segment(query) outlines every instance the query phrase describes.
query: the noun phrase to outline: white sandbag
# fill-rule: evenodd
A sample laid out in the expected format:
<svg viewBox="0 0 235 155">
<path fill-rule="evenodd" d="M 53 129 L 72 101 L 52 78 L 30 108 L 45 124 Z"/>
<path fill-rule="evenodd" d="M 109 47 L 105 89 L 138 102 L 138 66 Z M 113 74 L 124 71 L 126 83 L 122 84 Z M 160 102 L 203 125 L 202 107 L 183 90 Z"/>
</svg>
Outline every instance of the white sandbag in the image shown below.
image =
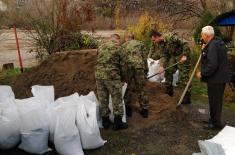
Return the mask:
<svg viewBox="0 0 235 155">
<path fill-rule="evenodd" d="M 62 97 L 58 98 L 54 103 L 51 103 L 55 106 L 69 107 L 70 106 L 77 106 L 77 103 L 76 102 L 72 102 L 75 100 L 79 98 L 79 94 L 78 93 L 74 93 L 74 94 L 64 97 Z"/>
<path fill-rule="evenodd" d="M 31 91 L 34 97 L 37 97 L 44 100 L 48 101 L 50 103 L 54 102 L 55 95 L 54 94 L 54 86 L 45 86 L 35 85 L 31 87 Z"/>
<path fill-rule="evenodd" d="M 15 99 L 15 96 L 13 92 L 11 87 L 9 86 L 4 85 L 0 85 L 0 102 L 4 102 L 7 98 Z"/>
<path fill-rule="evenodd" d="M 5 103 L 0 112 L 0 149 L 9 149 L 15 147 L 20 141 L 20 132 L 19 117 L 17 109 L 14 104 L 11 103 L 14 101 L 10 101 L 10 99 L 4 101 L 9 103 Z M 0 106 L 4 104 L 1 104 L 0 102 Z M 7 104 L 7 108 L 6 106 Z"/>
<path fill-rule="evenodd" d="M 216 136 L 209 140 L 208 141 L 213 143 L 217 143 L 217 144 L 221 145 L 225 153 L 225 155 L 235 155 L 235 129 L 234 127 L 226 126 L 223 130 L 219 132 Z"/>
<path fill-rule="evenodd" d="M 54 143 L 54 136 L 56 124 L 57 119 L 60 114 L 59 115 L 59 110 L 60 106 L 56 106 L 50 105 L 46 111 L 47 115 L 48 115 L 49 129 L 49 138 L 50 142 Z"/>
<path fill-rule="evenodd" d="M 177 70 L 173 75 L 173 81 L 172 85 L 175 86 L 177 86 L 177 84 L 179 77 L 179 70 Z"/>
<path fill-rule="evenodd" d="M 66 108 L 71 107 L 75 109 L 77 109 L 77 104 L 79 104 L 73 101 L 77 101 L 79 98 L 79 97 L 78 93 L 74 93 L 74 94 L 67 96 L 59 98 L 49 106 L 48 107 L 47 111 L 49 119 L 49 125 L 50 133 L 49 138 L 50 142 L 54 143 L 54 137 L 56 125 L 56 120 L 57 122 L 58 115 L 60 115 L 58 111 L 59 110 L 62 108 Z"/>
<path fill-rule="evenodd" d="M 80 100 L 79 104 L 78 104 L 76 121 L 79 132 L 81 137 L 81 141 L 83 149 L 95 149 L 100 147 L 103 146 L 106 141 L 104 141 L 101 137 L 99 127 L 97 122 L 96 113 L 97 106 L 96 103 L 86 99 L 86 97 L 81 97 Z"/>
<path fill-rule="evenodd" d="M 48 150 L 48 146 L 49 128 L 48 117 L 46 112 L 45 109 L 33 109 L 29 111 L 28 111 L 25 113 L 21 111 L 20 116 L 21 114 L 21 144 L 19 145 L 19 149 L 21 149 L 29 153 L 38 154 L 43 154 L 47 152 Z"/>
<path fill-rule="evenodd" d="M 150 58 L 147 59 L 149 72 L 148 73 L 148 77 L 156 74 L 160 71 L 160 65 L 159 60 L 154 60 Z M 153 82 L 164 83 L 165 81 L 164 74 L 159 74 L 149 79 L 149 81 Z M 172 85 L 174 86 L 177 86 L 177 84 L 179 76 L 179 70 L 177 70 L 173 75 L 173 81 Z"/>
<path fill-rule="evenodd" d="M 123 111 L 122 122 L 126 123 L 127 122 L 126 117 L 126 112 L 124 100 L 123 97 L 124 99 L 124 95 L 127 87 L 127 83 L 125 83 L 122 88 L 122 97 Z M 114 122 L 113 107 L 111 95 L 109 97 L 109 108 L 111 113 L 110 113 L 109 117 L 111 122 Z"/>
<path fill-rule="evenodd" d="M 27 152 L 37 154 L 42 154 L 48 151 L 48 143 L 49 129 L 48 116 L 46 112 L 46 109 L 49 103 L 44 101 L 46 100 L 40 100 L 40 99 L 36 97 L 32 97 L 30 98 L 19 100 L 15 100 L 19 112 L 21 125 L 21 143 L 19 146 L 19 148 Z"/>
<path fill-rule="evenodd" d="M 63 108 L 60 113 L 60 115 L 57 120 L 55 132 L 55 136 L 54 141 L 55 147 L 58 153 L 62 155 L 84 155 L 81 144 L 79 132 L 75 124 L 76 113 L 75 109 L 71 108 Z"/>
<path fill-rule="evenodd" d="M 39 98 L 33 97 L 29 98 L 23 99 L 17 99 L 15 100 L 16 106 L 20 109 L 18 110 L 22 113 L 27 113 L 27 112 L 32 110 L 33 109 L 44 109 L 42 108 L 46 109 L 48 105 L 48 102 L 44 102 L 46 101 Z"/>
<path fill-rule="evenodd" d="M 150 58 L 147 59 L 148 67 L 148 77 L 154 75 L 158 73 L 160 68 L 159 60 L 154 60 Z M 159 74 L 149 79 L 148 80 L 152 82 L 161 82 L 162 78 L 163 77 Z"/>
<path fill-rule="evenodd" d="M 235 128 L 233 127 L 227 126 L 215 136 L 211 139 L 203 141 L 199 141 L 198 143 L 201 151 L 201 155 L 234 155 L 235 153 Z"/>
<path fill-rule="evenodd" d="M 94 92 L 92 90 L 88 95 L 84 96 L 82 96 L 89 100 L 96 103 L 96 116 L 98 124 L 100 128 L 103 128 L 102 124 L 102 120 L 100 114 L 100 108 L 99 110 L 100 106 L 100 103 L 97 98 Z"/>
<path fill-rule="evenodd" d="M 198 141 L 199 149 L 200 147 L 201 153 L 203 155 L 225 155 L 222 147 L 220 144 L 215 143 L 207 141 Z"/>
</svg>

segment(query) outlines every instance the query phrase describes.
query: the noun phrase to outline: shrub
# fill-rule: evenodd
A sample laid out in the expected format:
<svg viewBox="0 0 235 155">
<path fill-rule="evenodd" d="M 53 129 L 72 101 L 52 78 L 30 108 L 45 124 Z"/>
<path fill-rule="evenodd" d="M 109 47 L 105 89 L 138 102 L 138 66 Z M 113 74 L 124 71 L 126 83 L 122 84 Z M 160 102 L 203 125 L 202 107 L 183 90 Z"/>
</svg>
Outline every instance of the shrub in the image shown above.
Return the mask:
<svg viewBox="0 0 235 155">
<path fill-rule="evenodd" d="M 210 23 L 214 18 L 214 17 L 210 11 L 205 11 L 201 19 L 200 20 L 199 24 L 197 25 L 194 33 L 194 40 L 196 44 L 200 44 L 201 42 L 201 32 L 202 28 Z M 218 27 L 214 24 L 210 25 L 213 26 L 215 31 L 215 35 L 222 38 L 222 35 Z"/>
<path fill-rule="evenodd" d="M 169 25 L 168 24 L 163 22 L 159 20 L 155 20 L 154 18 L 150 16 L 148 12 L 145 12 L 144 14 L 140 16 L 139 21 L 134 25 L 130 27 L 129 27 L 127 31 L 132 33 L 134 34 L 136 39 L 139 40 L 143 41 L 147 47 L 149 47 L 151 43 L 151 41 L 149 35 L 149 34 L 152 29 L 156 29 L 160 32 L 164 33 L 164 32 L 168 31 L 169 27 Z"/>
<path fill-rule="evenodd" d="M 81 48 L 86 48 L 93 49 L 98 48 L 98 41 L 94 38 L 91 36 L 83 34 L 82 37 Z"/>
</svg>

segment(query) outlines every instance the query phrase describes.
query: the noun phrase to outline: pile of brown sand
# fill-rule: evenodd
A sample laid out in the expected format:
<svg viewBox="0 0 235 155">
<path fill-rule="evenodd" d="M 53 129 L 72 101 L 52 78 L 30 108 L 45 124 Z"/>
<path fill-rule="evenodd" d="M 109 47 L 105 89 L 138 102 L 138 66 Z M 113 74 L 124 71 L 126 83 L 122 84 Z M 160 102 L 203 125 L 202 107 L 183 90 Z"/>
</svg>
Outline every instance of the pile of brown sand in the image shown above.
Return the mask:
<svg viewBox="0 0 235 155">
<path fill-rule="evenodd" d="M 38 66 L 20 75 L 13 81 L 12 86 L 13 89 L 17 98 L 24 98 L 32 96 L 31 91 L 31 86 L 36 85 L 53 85 L 55 88 L 55 92 L 56 98 L 65 96 L 70 95 L 76 92 L 80 94 L 86 95 L 91 91 L 95 91 L 96 87 L 94 73 L 94 69 L 96 61 L 96 50 L 81 50 L 83 51 L 64 52 L 51 55 L 48 59 L 43 62 Z M 139 104 L 136 95 L 134 95 L 133 104 L 134 113 L 132 118 L 129 119 L 131 129 L 147 128 L 155 123 L 158 118 L 164 117 L 164 112 L 170 109 L 174 109 L 177 100 L 176 97 L 170 97 L 164 93 L 163 87 L 160 84 L 148 82 L 147 86 L 150 103 L 150 115 L 147 122 L 138 113 L 139 108 Z"/>
<path fill-rule="evenodd" d="M 84 50 L 82 51 L 78 51 L 57 53 L 50 56 L 47 60 L 43 61 L 40 65 L 36 67 L 31 69 L 20 75 L 13 81 L 12 86 L 16 96 L 16 98 L 24 98 L 32 96 L 30 88 L 34 85 L 53 85 L 55 88 L 55 92 L 56 98 L 65 96 L 70 95 L 75 92 L 77 92 L 80 94 L 86 94 L 93 90 L 97 87 L 95 85 L 94 68 L 96 61 L 96 50 Z"/>
</svg>

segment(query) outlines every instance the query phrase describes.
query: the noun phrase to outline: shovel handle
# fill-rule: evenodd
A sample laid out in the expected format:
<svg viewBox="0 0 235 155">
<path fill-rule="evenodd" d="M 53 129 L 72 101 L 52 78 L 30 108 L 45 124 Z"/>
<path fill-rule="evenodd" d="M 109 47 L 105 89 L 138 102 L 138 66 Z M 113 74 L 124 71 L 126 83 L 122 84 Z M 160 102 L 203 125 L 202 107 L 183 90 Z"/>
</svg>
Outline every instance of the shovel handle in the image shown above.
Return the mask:
<svg viewBox="0 0 235 155">
<path fill-rule="evenodd" d="M 190 85 L 193 78 L 200 63 L 202 55 L 200 53 L 200 55 L 196 64 L 193 71 L 187 84 L 183 92 L 179 101 L 177 105 L 177 107 L 181 105 L 183 99 Z"/>
<path fill-rule="evenodd" d="M 182 63 L 180 61 L 172 65 L 165 68 L 163 72 L 179 64 L 180 63 Z M 152 75 L 146 78 L 149 79 L 159 74 L 162 74 L 159 72 L 157 73 Z"/>
</svg>

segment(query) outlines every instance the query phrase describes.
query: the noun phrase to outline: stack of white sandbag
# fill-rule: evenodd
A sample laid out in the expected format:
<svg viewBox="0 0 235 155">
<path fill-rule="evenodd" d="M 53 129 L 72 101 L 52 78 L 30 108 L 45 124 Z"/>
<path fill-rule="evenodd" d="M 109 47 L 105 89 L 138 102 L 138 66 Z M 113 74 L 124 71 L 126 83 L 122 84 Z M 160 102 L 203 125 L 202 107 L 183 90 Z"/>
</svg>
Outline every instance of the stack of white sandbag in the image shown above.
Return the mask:
<svg viewBox="0 0 235 155">
<path fill-rule="evenodd" d="M 48 139 L 55 144 L 55 147 L 59 154 L 66 155 L 83 155 L 83 149 L 95 149 L 103 146 L 106 141 L 101 138 L 100 132 L 99 128 L 102 124 L 99 110 L 100 104 L 96 97 L 95 93 L 91 92 L 85 96 L 80 96 L 77 92 L 69 96 L 58 98 L 55 102 L 54 87 L 52 86 L 41 86 L 37 85 L 32 87 L 32 91 L 33 97 L 22 99 L 16 99 L 10 86 L 0 86 L 0 149 L 7 149 L 12 148 L 18 145 L 19 148 L 27 152 L 35 154 L 45 154 L 48 150 Z M 123 87 L 123 97 L 127 86 L 126 83 Z M 110 109 L 112 112 L 112 102 L 110 99 Z M 125 123 L 126 117 L 124 114 L 123 120 Z M 110 114 L 111 121 L 114 114 Z M 124 101 L 123 103 L 123 107 L 125 111 Z"/>
<path fill-rule="evenodd" d="M 10 86 L 0 86 L 0 149 L 9 149 L 14 147 L 19 144 L 20 140 L 20 124 L 18 112 L 16 107 L 14 103 L 14 99 L 15 97 L 13 92 Z"/>
<path fill-rule="evenodd" d="M 234 127 L 226 126 L 223 130 L 219 132 L 216 136 L 211 139 L 202 141 L 203 140 L 199 140 L 198 142 L 201 152 L 202 153 L 195 153 L 192 155 L 235 155 L 235 129 Z"/>
<path fill-rule="evenodd" d="M 158 83 L 165 82 L 164 74 L 159 74 L 156 73 L 159 73 L 160 69 L 160 65 L 159 60 L 154 60 L 150 58 L 147 59 L 148 68 L 148 72 L 147 76 L 149 77 L 156 74 L 157 74 L 156 76 L 151 77 L 153 78 L 147 79 L 151 82 L 156 82 Z M 179 75 L 179 70 L 177 70 L 173 75 L 173 84 L 171 85 L 176 86 L 177 86 L 177 83 Z"/>
</svg>

